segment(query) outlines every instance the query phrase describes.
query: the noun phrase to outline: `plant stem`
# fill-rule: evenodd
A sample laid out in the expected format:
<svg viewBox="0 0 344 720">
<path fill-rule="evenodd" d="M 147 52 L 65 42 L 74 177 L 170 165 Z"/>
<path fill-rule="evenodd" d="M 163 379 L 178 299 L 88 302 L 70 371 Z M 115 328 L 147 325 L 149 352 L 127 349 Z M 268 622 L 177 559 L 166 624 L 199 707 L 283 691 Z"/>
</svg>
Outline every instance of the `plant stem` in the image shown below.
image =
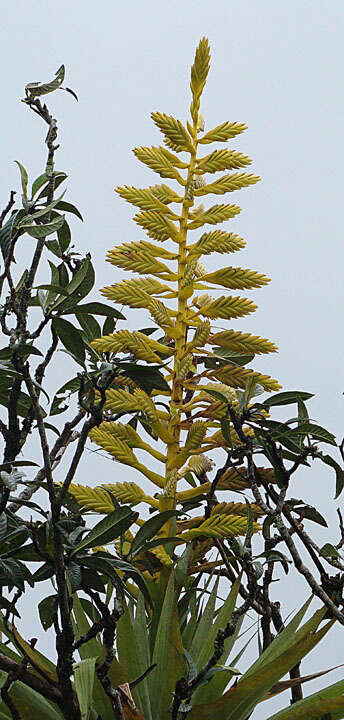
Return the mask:
<svg viewBox="0 0 344 720">
<path fill-rule="evenodd" d="M 170 429 L 173 435 L 173 442 L 168 445 L 166 468 L 166 483 L 170 472 L 177 466 L 175 462 L 179 452 L 180 440 L 181 407 L 183 402 L 183 385 L 179 378 L 179 367 L 185 353 L 187 326 L 187 300 L 189 296 L 188 288 L 185 284 L 185 275 L 187 259 L 187 228 L 189 208 L 193 206 L 193 179 L 197 149 L 197 117 L 194 122 L 192 143 L 193 147 L 190 158 L 181 215 L 179 222 L 180 226 L 179 233 L 178 272 L 178 305 L 176 321 L 176 331 L 174 365 L 174 369 L 170 407 L 171 413 Z M 172 509 L 175 502 L 175 497 L 171 495 L 160 509 Z"/>
</svg>

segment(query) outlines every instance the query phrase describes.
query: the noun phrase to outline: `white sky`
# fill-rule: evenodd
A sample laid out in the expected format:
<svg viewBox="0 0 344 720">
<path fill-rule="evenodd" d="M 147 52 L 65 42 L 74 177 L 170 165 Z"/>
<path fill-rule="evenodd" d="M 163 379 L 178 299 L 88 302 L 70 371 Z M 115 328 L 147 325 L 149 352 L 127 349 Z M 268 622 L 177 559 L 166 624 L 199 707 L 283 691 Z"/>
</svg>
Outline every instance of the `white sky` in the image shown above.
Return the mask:
<svg viewBox="0 0 344 720">
<path fill-rule="evenodd" d="M 143 185 L 154 182 L 153 175 L 139 164 L 130 150 L 136 145 L 159 144 L 159 135 L 149 117 L 154 109 L 185 119 L 189 104 L 189 68 L 200 36 L 208 35 L 212 49 L 212 66 L 202 105 L 207 129 L 225 120 L 246 122 L 249 130 L 232 145 L 253 158 L 252 171 L 262 176 L 262 183 L 233 196 L 243 211 L 231 226 L 247 240 L 247 247 L 233 262 L 268 274 L 273 280 L 267 287 L 250 295 L 259 303 L 259 311 L 245 321 L 237 321 L 235 327 L 268 337 L 278 343 L 280 354 L 263 359 L 257 367 L 279 378 L 286 389 L 306 389 L 316 394 L 311 406 L 312 417 L 341 437 L 343 429 L 342 234 L 343 182 L 343 52 L 344 8 L 342 0 L 227 0 L 172 2 L 60 1 L 56 3 L 17 0 L 1 5 L 0 53 L 2 66 L 1 159 L 1 207 L 7 202 L 8 190 L 17 186 L 17 169 L 12 160 L 21 160 L 33 178 L 40 174 L 46 154 L 41 141 L 44 131 L 38 119 L 19 102 L 26 82 L 50 80 L 62 62 L 67 66 L 67 84 L 79 94 L 79 104 L 64 92 L 48 98 L 61 127 L 58 167 L 69 174 L 67 199 L 78 204 L 85 217 L 84 225 L 74 222 L 76 245 L 91 252 L 96 266 L 98 289 L 120 277 L 104 260 L 105 252 L 117 243 L 139 238 L 137 227 L 130 221 L 132 210 L 112 192 L 117 184 Z M 330 518 L 332 536 L 325 530 L 316 530 L 320 541 L 337 541 L 333 475 L 319 467 L 303 476 L 293 490 L 294 496 L 305 496 Z M 77 481 L 92 483 L 120 480 L 119 467 L 89 454 Z M 309 673 L 344 661 L 344 654 L 335 648 L 335 633 L 305 665 Z M 283 583 L 286 605 L 291 609 L 304 595 L 303 585 Z M 266 706 L 254 712 L 254 720 L 266 719 Z M 23 625 L 40 633 L 33 617 Z M 269 704 L 269 713 L 281 706 L 281 698 Z M 340 671 L 331 675 L 332 682 L 343 675 Z M 59 367 L 62 385 L 64 367 Z M 313 683 L 306 692 L 316 690 Z M 129 322 L 135 325 L 133 312 Z"/>
</svg>

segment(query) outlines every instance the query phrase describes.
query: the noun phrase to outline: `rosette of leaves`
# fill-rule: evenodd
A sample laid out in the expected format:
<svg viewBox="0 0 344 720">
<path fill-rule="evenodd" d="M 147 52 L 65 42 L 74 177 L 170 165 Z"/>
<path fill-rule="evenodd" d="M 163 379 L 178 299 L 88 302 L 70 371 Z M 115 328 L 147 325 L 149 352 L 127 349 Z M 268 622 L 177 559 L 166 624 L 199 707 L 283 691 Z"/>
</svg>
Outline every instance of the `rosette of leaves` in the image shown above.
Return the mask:
<svg viewBox="0 0 344 720">
<path fill-rule="evenodd" d="M 139 147 L 134 150 L 136 157 L 163 179 L 163 183 L 143 188 L 124 186 L 117 188 L 117 193 L 138 209 L 134 219 L 150 238 L 120 245 L 109 251 L 108 262 L 135 275 L 102 290 L 107 299 L 131 308 L 146 308 L 154 326 L 148 330 L 119 330 L 94 340 L 91 347 L 110 365 L 116 366 L 122 357 L 121 373 L 107 394 L 108 418 L 90 434 L 91 439 L 121 463 L 132 467 L 151 481 L 154 489 L 151 496 L 144 493 L 139 483 L 119 483 L 109 488 L 117 500 L 136 504 L 142 501 L 161 511 L 171 509 L 178 503 L 198 499 L 206 494 L 207 472 L 213 467 L 206 453 L 239 442 L 228 416 L 226 404 L 228 399 L 238 403 L 238 388 L 253 394 L 255 383 L 265 390 L 278 390 L 277 380 L 244 366 L 257 355 L 276 352 L 276 346 L 270 341 L 232 328 L 232 323 L 257 309 L 254 303 L 241 295 L 241 291 L 261 288 L 269 279 L 261 273 L 226 264 L 217 271 L 202 264 L 200 258 L 216 253 L 226 257 L 244 247 L 244 242 L 236 233 L 223 229 L 212 228 L 235 217 L 241 210 L 236 204 L 221 203 L 204 207 L 200 202 L 212 195 L 223 195 L 255 184 L 260 178 L 244 170 L 252 161 L 238 151 L 227 148 L 227 142 L 245 130 L 243 123 L 225 122 L 203 134 L 204 123 L 200 110 L 200 100 L 209 71 L 210 57 L 208 42 L 204 37 L 198 46 L 191 72 L 191 94 L 190 120 L 185 125 L 171 116 L 158 112 L 152 113 L 152 119 L 163 135 L 164 146 Z M 247 524 L 242 515 L 233 515 L 218 531 L 222 537 L 245 533 Z M 218 489 L 244 489 L 246 485 L 239 472 L 229 471 L 222 479 Z M 219 524 L 219 515 L 207 519 L 201 534 L 196 524 L 187 531 L 187 539 L 197 535 L 219 537 L 210 529 Z M 161 471 L 154 471 L 137 457 L 136 449 L 142 450 L 159 462 Z M 179 491 L 180 483 L 184 478 L 197 487 Z M 110 501 L 102 489 L 97 490 L 108 506 Z M 91 505 L 91 490 L 84 499 L 86 507 Z M 149 441 L 143 441 L 144 430 L 150 434 Z M 232 322 L 226 330 L 222 328 L 224 321 Z"/>
<path fill-rule="evenodd" d="M 235 609 L 240 580 L 235 583 L 225 603 L 217 607 L 218 582 L 206 586 L 201 594 L 195 587 L 185 596 L 180 594 L 183 566 L 182 559 L 175 572 L 171 571 L 163 604 L 157 603 L 147 612 L 141 592 L 134 606 L 127 607 L 117 624 L 116 653 L 109 671 L 109 681 L 120 697 L 122 715 L 115 713 L 99 683 L 97 672 L 106 654 L 101 632 L 101 616 L 94 602 L 74 592 L 72 618 L 75 640 L 79 655 L 74 664 L 73 689 L 82 718 L 109 720 L 122 716 L 127 720 L 181 720 L 186 716 L 197 719 L 244 720 L 261 704 L 298 683 L 302 684 L 326 674 L 328 670 L 289 680 L 282 680 L 285 674 L 321 642 L 333 625 L 333 620 L 324 620 L 325 609 L 320 609 L 305 619 L 310 602 L 306 602 L 257 660 L 245 670 L 245 651 L 249 643 L 241 640 L 243 617 L 237 618 Z M 0 619 L 0 626 L 7 643 L 1 643 L 1 655 L 20 666 L 25 658 L 25 682 L 18 680 L 10 686 L 9 695 L 17 710 L 24 714 L 26 720 L 59 720 L 68 716 L 60 705 L 61 698 L 56 687 L 57 675 L 55 663 L 22 637 L 15 624 Z M 344 717 L 343 681 L 339 681 L 290 706 L 286 703 L 281 711 L 270 717 L 268 702 L 265 713 L 269 720 L 297 720 L 302 717 L 317 720 L 320 712 L 331 712 L 337 720 Z M 39 609 L 44 630 L 52 623 L 53 595 L 41 601 Z M 224 640 L 221 658 L 214 662 L 214 644 L 225 626 L 233 630 Z M 180 688 L 178 681 L 184 676 L 183 690 L 188 692 L 188 700 L 179 698 Z M 0 701 L 0 719 L 8 718 L 7 705 Z M 44 692 L 41 691 L 40 677 L 44 677 Z M 206 592 L 208 597 L 202 609 Z"/>
</svg>

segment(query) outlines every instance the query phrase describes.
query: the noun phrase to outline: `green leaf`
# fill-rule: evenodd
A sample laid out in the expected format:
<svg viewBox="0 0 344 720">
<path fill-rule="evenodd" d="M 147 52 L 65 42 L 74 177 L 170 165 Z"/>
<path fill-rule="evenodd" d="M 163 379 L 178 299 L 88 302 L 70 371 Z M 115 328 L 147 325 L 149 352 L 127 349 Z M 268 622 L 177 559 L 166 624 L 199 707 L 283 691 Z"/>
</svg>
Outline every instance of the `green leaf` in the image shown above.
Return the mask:
<svg viewBox="0 0 344 720">
<path fill-rule="evenodd" d="M 77 640 L 82 636 L 87 633 L 90 628 L 90 624 L 85 613 L 81 600 L 75 592 L 73 599 L 73 604 L 72 617 L 74 628 L 75 639 Z M 98 639 L 94 637 L 80 647 L 78 651 L 81 659 L 84 659 L 88 657 L 93 657 L 97 658 L 102 656 L 102 646 Z"/>
<path fill-rule="evenodd" d="M 291 561 L 287 559 L 285 555 L 279 551 L 273 550 L 273 551 L 265 553 L 262 554 L 265 555 L 267 563 L 268 562 L 281 562 L 281 563 L 286 574 L 290 573 L 289 572 L 289 568 L 288 563 L 292 562 Z"/>
<path fill-rule="evenodd" d="M 101 551 L 99 551 L 93 555 L 79 556 L 79 562 L 84 566 L 88 567 L 104 574 L 109 577 L 112 583 L 116 583 L 122 586 L 122 582 L 116 571 L 117 570 L 121 573 L 125 573 L 127 577 L 132 579 L 141 591 L 145 598 L 148 605 L 153 605 L 144 579 L 140 572 L 131 564 Z"/>
<path fill-rule="evenodd" d="M 48 183 L 50 178 L 44 173 L 37 177 L 33 183 L 31 192 L 31 196 L 33 199 L 35 195 L 40 189 L 42 187 Z M 67 177 L 66 173 L 59 171 L 54 171 L 55 183 L 55 190 L 61 182 Z"/>
<path fill-rule="evenodd" d="M 149 395 L 154 389 L 164 391 L 169 391 L 169 385 L 165 380 L 161 372 L 159 371 L 158 366 L 145 366 L 133 363 L 126 363 L 120 362 L 121 373 L 127 376 L 131 379 Z"/>
<path fill-rule="evenodd" d="M 41 695 L 20 681 L 16 681 L 11 687 L 9 693 L 21 717 L 27 720 L 58 720 L 63 720 L 63 715 L 56 705 L 46 699 Z M 0 720 L 9 720 L 9 715 L 0 711 Z M 5 681 L 6 674 L 1 672 L 1 681 Z M 3 704 L 1 708 L 3 711 Z"/>
<path fill-rule="evenodd" d="M 232 438 L 231 438 L 229 422 L 227 418 L 222 418 L 221 421 L 221 429 L 223 437 L 230 447 L 232 447 Z"/>
<path fill-rule="evenodd" d="M 147 669 L 151 662 L 151 657 L 149 644 L 148 625 L 145 606 L 144 593 L 139 592 L 137 602 L 135 616 L 133 624 L 135 636 L 140 650 L 143 666 Z"/>
<path fill-rule="evenodd" d="M 22 275 L 15 288 L 17 293 L 21 289 L 23 285 L 26 281 L 28 277 L 28 271 L 29 270 L 25 269 Z"/>
<path fill-rule="evenodd" d="M 151 541 L 147 541 L 141 548 L 139 552 L 146 552 L 146 551 L 156 547 L 172 544 L 176 545 L 185 543 L 181 541 L 180 537 L 176 536 L 170 536 L 168 537 L 164 537 L 155 539 Z"/>
<path fill-rule="evenodd" d="M 249 548 L 251 544 L 251 541 L 253 533 L 253 514 L 252 510 L 251 505 L 247 499 L 245 497 L 245 500 L 247 508 L 247 527 L 245 539 L 244 544 L 244 548 Z"/>
<path fill-rule="evenodd" d="M 189 652 L 184 648 L 184 652 L 188 667 L 188 673 L 187 678 L 189 682 L 194 679 L 197 675 L 197 666 Z M 190 706 L 190 710 L 191 708 L 193 706 Z"/>
<path fill-rule="evenodd" d="M 24 592 L 25 586 L 25 580 L 29 581 L 32 585 L 31 577 L 32 578 L 31 574 L 27 568 L 19 561 L 9 558 L 5 559 L 0 559 L 0 571 L 4 578 L 4 585 L 11 587 L 12 586 L 17 587 Z"/>
<path fill-rule="evenodd" d="M 16 410 L 18 415 L 21 417 L 26 417 L 31 408 L 32 404 L 29 395 L 21 392 L 18 398 Z M 8 392 L 10 388 L 7 389 L 3 386 L 0 390 L 0 404 L 8 408 L 8 399 L 9 395 Z M 47 416 L 45 412 L 42 407 L 41 410 L 43 417 Z"/>
<path fill-rule="evenodd" d="M 133 555 L 139 553 L 148 541 L 156 535 L 169 519 L 176 516 L 176 511 L 172 510 L 160 512 L 144 523 L 136 534 L 134 539 L 131 545 L 130 552 Z"/>
<path fill-rule="evenodd" d="M 226 685 L 233 675 L 240 675 L 241 673 L 237 668 L 230 666 L 216 665 L 209 670 L 204 677 L 204 678 L 199 687 L 202 687 L 202 685 L 208 684 L 214 676 L 221 672 L 221 673 L 225 672 L 230 673 L 230 677 L 227 676 L 226 681 Z"/>
<path fill-rule="evenodd" d="M 22 188 L 25 199 L 27 199 L 27 194 L 28 176 L 27 172 L 23 165 L 18 161 L 14 161 L 18 166 L 20 171 Z"/>
<path fill-rule="evenodd" d="M 241 581 L 240 575 L 232 586 L 229 596 L 223 604 L 220 609 L 213 624 L 209 626 L 209 632 L 205 640 L 205 646 L 201 648 L 201 655 L 197 663 L 199 669 L 210 658 L 214 650 L 214 645 L 218 631 L 227 625 L 235 608 Z M 193 698 L 194 702 L 210 702 L 210 700 L 220 697 L 228 683 L 230 678 L 221 674 L 208 679 L 212 681 L 204 687 L 197 690 Z M 226 639 L 224 645 L 224 650 L 221 656 L 221 664 L 225 664 L 231 653 L 240 631 L 244 616 L 238 622 L 234 635 Z M 233 668 L 230 672 L 233 674 Z"/>
<path fill-rule="evenodd" d="M 66 289 L 70 295 L 74 293 L 78 289 L 89 274 L 91 265 L 90 258 L 86 257 L 81 266 L 71 281 L 68 285 Z"/>
<path fill-rule="evenodd" d="M 108 335 L 114 332 L 115 326 L 115 322 L 114 318 L 110 317 L 107 317 L 103 325 L 102 330 L 102 335 Z"/>
<path fill-rule="evenodd" d="M 268 720 L 341 720 L 344 716 L 344 680 L 340 681 L 326 688 L 318 690 L 313 694 L 294 704 L 290 707 L 285 708 L 269 717 Z"/>
<path fill-rule="evenodd" d="M 170 714 L 168 710 L 176 682 L 185 673 L 182 661 L 183 651 L 180 635 L 175 594 L 175 582 L 173 570 L 171 571 L 166 589 L 155 640 L 152 662 L 158 664 L 148 678 L 152 710 L 152 717 L 161 720 L 170 720 Z"/>
<path fill-rule="evenodd" d="M 192 550 L 192 544 L 191 542 L 186 545 L 186 547 L 184 551 L 177 561 L 175 565 L 175 575 L 177 584 L 180 588 L 183 586 L 187 573 L 189 565 L 190 558 Z"/>
<path fill-rule="evenodd" d="M 14 604 L 9 600 L 3 596 L 0 596 L 0 608 L 5 610 L 17 617 L 19 618 L 20 616 Z"/>
<path fill-rule="evenodd" d="M 59 310 L 59 314 L 65 314 L 67 310 L 70 314 L 71 310 L 75 312 L 76 306 L 83 297 L 85 297 L 92 288 L 94 283 L 94 270 L 89 257 L 87 256 L 69 284 L 65 288 L 71 299 L 59 300 L 55 303 L 54 308 Z"/>
<path fill-rule="evenodd" d="M 36 286 L 32 289 L 35 289 L 40 290 L 38 289 L 48 290 L 51 292 L 65 296 L 68 296 L 68 294 L 65 289 L 65 288 L 58 285 L 50 284 L 43 284 L 41 285 Z"/>
<path fill-rule="evenodd" d="M 80 387 L 80 382 L 79 378 L 73 378 L 67 382 L 57 391 L 52 403 L 50 411 L 51 416 L 59 414 L 66 410 L 68 406 L 66 405 L 61 406 L 62 403 L 66 403 L 66 401 L 69 397 L 71 395 L 78 391 Z"/>
<path fill-rule="evenodd" d="M 70 244 L 71 240 L 71 233 L 70 228 L 66 220 L 64 222 L 58 230 L 57 235 L 58 241 L 62 255 L 66 251 Z M 62 205 L 59 202 L 58 205 Z"/>
<path fill-rule="evenodd" d="M 204 389 L 202 386 L 202 390 L 216 399 L 222 403 L 229 405 L 230 402 L 228 398 L 222 393 L 216 390 L 208 388 L 207 386 L 204 386 Z"/>
<path fill-rule="evenodd" d="M 151 662 L 145 662 L 145 653 L 143 653 L 139 643 L 139 639 L 134 629 L 132 620 L 128 609 L 122 600 L 125 610 L 117 624 L 117 633 L 116 637 L 117 641 L 118 658 L 121 666 L 127 672 L 128 676 L 134 679 L 139 677 L 146 671 Z M 133 695 L 135 702 L 147 720 L 152 720 L 151 706 L 148 688 L 148 678 L 141 681 L 133 691 Z M 143 614 L 142 620 L 146 625 L 146 619 Z"/>
<path fill-rule="evenodd" d="M 297 500 L 293 499 L 288 499 L 287 504 L 291 507 L 293 511 L 299 514 L 305 519 L 310 520 L 324 527 L 328 527 L 327 523 L 325 519 L 315 507 L 306 504 L 301 500 Z"/>
<path fill-rule="evenodd" d="M 16 219 L 18 214 L 18 210 L 17 212 L 13 212 L 11 216 L 7 221 L 0 229 L 0 246 L 2 253 L 3 257 L 5 261 L 11 246 L 11 242 Z"/>
<path fill-rule="evenodd" d="M 53 326 L 64 347 L 74 356 L 84 364 L 85 359 L 85 347 L 79 330 L 73 326 L 70 322 L 62 318 L 53 317 Z"/>
<path fill-rule="evenodd" d="M 7 526 L 8 522 L 6 514 L 3 511 L 0 515 L 0 542 L 6 536 L 7 532 Z"/>
<path fill-rule="evenodd" d="M 100 620 L 101 619 L 101 615 L 99 611 L 93 603 L 86 598 L 81 598 L 80 601 L 83 609 L 88 617 L 91 621 L 93 623 Z"/>
<path fill-rule="evenodd" d="M 209 636 L 209 630 L 212 626 L 215 615 L 215 611 L 218 589 L 218 579 L 217 579 L 209 596 L 209 599 L 197 625 L 193 640 L 189 650 L 191 655 L 194 659 L 199 669 L 201 666 L 199 659 L 204 650 L 205 646 L 207 648 L 206 653 L 208 653 L 210 646 L 207 645 L 207 639 Z"/>
<path fill-rule="evenodd" d="M 245 720 L 252 712 L 270 689 L 281 678 L 314 647 L 318 644 L 333 624 L 333 621 L 328 622 L 319 631 L 317 629 L 325 613 L 325 608 L 317 612 L 296 633 L 291 622 L 270 645 L 239 681 L 237 685 L 231 688 L 215 702 L 194 706 L 190 714 L 190 720 L 231 720 Z"/>
<path fill-rule="evenodd" d="M 83 218 L 79 210 L 72 204 L 68 202 L 64 201 L 60 201 L 56 207 L 56 209 L 71 213 L 75 215 L 83 222 Z"/>
<path fill-rule="evenodd" d="M 59 282 L 58 284 L 63 287 L 64 287 L 65 289 L 69 282 L 69 277 L 68 272 L 66 266 L 64 262 L 63 262 L 59 264 L 57 268 L 59 277 Z"/>
<path fill-rule="evenodd" d="M 298 427 L 294 431 L 295 434 L 300 433 L 304 435 L 309 435 L 316 440 L 327 443 L 332 445 L 337 446 L 335 436 L 324 428 L 314 423 L 309 422 L 306 420 L 299 423 Z"/>
<path fill-rule="evenodd" d="M 65 76 L 65 66 L 62 64 L 55 74 L 55 79 L 49 83 L 40 84 L 36 82 L 30 83 L 25 86 L 25 90 L 28 96 L 33 97 L 41 96 L 49 93 L 54 91 L 59 88 L 62 84 Z"/>
<path fill-rule="evenodd" d="M 336 486 L 335 499 L 338 498 L 342 491 L 344 486 L 344 471 L 338 463 L 329 455 L 325 455 L 321 452 L 317 453 L 317 458 L 321 460 L 325 464 L 331 467 L 335 470 L 336 476 Z"/>
<path fill-rule="evenodd" d="M 75 638 L 78 639 L 83 635 L 87 633 L 91 627 L 79 598 L 76 593 L 73 597 L 73 612 L 72 619 Z M 93 698 L 96 709 L 104 720 L 113 720 L 113 709 L 109 699 L 103 689 L 98 678 L 95 678 Z M 93 638 L 80 647 L 78 651 L 81 659 L 86 659 L 91 657 L 103 659 L 104 655 L 104 649 L 100 641 L 96 638 Z M 109 672 L 111 681 L 116 688 L 120 683 L 128 682 L 129 679 L 123 671 L 115 657 Z"/>
<path fill-rule="evenodd" d="M 42 626 L 45 631 L 49 629 L 53 624 L 53 620 L 52 607 L 53 601 L 57 599 L 57 595 L 53 594 L 44 598 L 39 602 L 38 609 L 40 618 Z"/>
<path fill-rule="evenodd" d="M 32 199 L 36 193 L 40 188 L 48 182 L 49 182 L 49 177 L 45 174 L 47 173 L 43 173 L 37 178 L 35 180 L 32 185 L 31 195 Z"/>
<path fill-rule="evenodd" d="M 29 536 L 29 532 L 27 527 L 20 523 L 17 527 L 10 532 L 2 539 L 3 547 L 2 549 L 3 557 L 9 557 L 15 549 L 22 546 L 25 543 Z"/>
<path fill-rule="evenodd" d="M 121 592 L 123 595 L 124 586 L 119 576 L 114 569 L 114 568 L 108 557 L 100 557 L 99 552 L 97 552 L 93 555 L 79 555 L 78 558 L 79 562 L 82 567 L 82 577 L 88 587 L 92 587 L 98 591 L 104 593 L 105 591 L 104 576 L 109 579 L 111 583 L 121 588 Z"/>
<path fill-rule="evenodd" d="M 81 313 L 80 314 L 78 310 L 75 315 L 79 323 L 84 331 L 87 341 L 91 342 L 92 340 L 101 336 L 101 329 L 98 323 L 93 316 L 85 313 Z"/>
<path fill-rule="evenodd" d="M 54 174 L 54 186 L 55 192 L 57 189 L 68 176 L 66 173 L 59 171 L 55 171 Z M 47 197 L 49 190 L 49 186 L 47 183 L 46 185 L 40 193 L 37 198 L 36 202 L 41 201 L 42 198 Z M 47 181 L 49 182 L 51 177 L 47 177 Z M 46 183 L 41 183 L 44 184 Z"/>
<path fill-rule="evenodd" d="M 75 690 L 77 695 L 81 713 L 81 720 L 88 720 L 90 710 L 92 705 L 93 691 L 95 676 L 95 672 L 96 658 L 87 658 L 74 665 L 74 682 Z"/>
<path fill-rule="evenodd" d="M 48 223 L 38 225 L 29 223 L 21 225 L 21 229 L 27 233 L 34 238 L 39 239 L 43 238 L 57 231 L 63 224 L 65 220 L 64 216 L 60 216 Z"/>
<path fill-rule="evenodd" d="M 93 528 L 89 532 L 80 543 L 76 546 L 71 554 L 73 556 L 82 549 L 88 549 L 106 544 L 113 541 L 122 534 L 134 523 L 138 516 L 138 513 L 134 512 L 127 506 L 121 506 L 105 517 Z"/>
<path fill-rule="evenodd" d="M 45 245 L 47 248 L 49 250 L 57 257 L 61 259 L 62 255 L 60 247 L 58 241 L 55 239 L 51 240 L 47 240 L 45 241 Z"/>
<path fill-rule="evenodd" d="M 54 574 L 54 569 L 53 565 L 49 562 L 47 562 L 42 565 L 33 575 L 33 581 L 34 583 L 44 581 L 51 578 Z"/>
<path fill-rule="evenodd" d="M 69 562 L 66 569 L 66 574 L 70 584 L 72 594 L 77 591 L 81 589 L 83 577 L 82 571 L 79 565 L 73 562 Z"/>
<path fill-rule="evenodd" d="M 212 355 L 208 358 L 203 358 L 206 360 L 216 360 L 218 364 L 225 366 L 229 364 L 235 364 L 241 366 L 249 364 L 253 360 L 255 356 L 254 354 L 244 354 L 233 351 L 220 347 L 215 346 Z"/>
<path fill-rule="evenodd" d="M 25 215 L 23 217 L 18 224 L 18 228 L 21 228 L 25 226 L 30 222 L 37 219 L 42 218 L 53 210 L 59 201 L 65 195 L 65 190 L 60 197 L 53 200 L 48 204 L 41 208 L 31 214 Z M 55 219 L 60 217 L 56 211 L 51 214 L 51 220 Z"/>
<path fill-rule="evenodd" d="M 302 400 L 298 400 L 298 418 L 299 422 L 298 425 L 302 427 L 302 423 L 309 420 L 309 416 L 307 408 L 305 404 Z M 303 443 L 303 438 L 304 437 L 300 436 L 299 441 L 299 445 L 300 449 L 302 449 Z"/>
<path fill-rule="evenodd" d="M 32 501 L 18 499 L 20 498 L 13 495 L 9 495 L 9 501 L 17 503 L 19 507 L 27 507 L 34 510 L 40 514 L 45 518 L 46 514 L 44 510 L 42 510 L 40 506 Z M 18 554 L 18 559 L 23 559 L 19 556 Z"/>
<path fill-rule="evenodd" d="M 22 343 L 17 343 L 14 345 L 12 345 L 7 348 L 2 349 L 0 352 L 0 359 L 11 359 L 14 351 L 18 351 L 23 356 L 36 355 L 42 357 L 43 355 L 41 351 L 33 345 L 29 343 L 28 344 Z"/>
<path fill-rule="evenodd" d="M 274 421 L 269 421 L 264 419 L 263 423 L 270 431 L 274 439 L 279 441 L 278 442 L 282 445 L 297 455 L 299 454 L 300 450 L 299 446 L 296 441 L 298 437 L 293 436 L 293 430 L 285 424 Z M 258 441 L 263 444 L 263 446 L 268 454 L 268 447 L 267 445 L 264 431 L 261 429 L 254 428 L 255 434 Z"/>
<path fill-rule="evenodd" d="M 114 308 L 111 307 L 99 302 L 91 302 L 79 305 L 78 306 L 78 312 L 82 313 L 99 315 L 119 319 L 125 319 L 125 316 Z"/>
<path fill-rule="evenodd" d="M 337 549 L 333 545 L 329 543 L 325 543 L 325 545 L 320 549 L 320 553 L 319 553 L 321 557 L 341 557 L 340 554 Z"/>
<path fill-rule="evenodd" d="M 263 405 L 270 408 L 270 407 L 296 403 L 307 400 L 313 397 L 313 394 L 301 391 L 288 391 L 286 392 L 282 392 L 272 395 L 268 399 L 264 401 Z"/>
</svg>

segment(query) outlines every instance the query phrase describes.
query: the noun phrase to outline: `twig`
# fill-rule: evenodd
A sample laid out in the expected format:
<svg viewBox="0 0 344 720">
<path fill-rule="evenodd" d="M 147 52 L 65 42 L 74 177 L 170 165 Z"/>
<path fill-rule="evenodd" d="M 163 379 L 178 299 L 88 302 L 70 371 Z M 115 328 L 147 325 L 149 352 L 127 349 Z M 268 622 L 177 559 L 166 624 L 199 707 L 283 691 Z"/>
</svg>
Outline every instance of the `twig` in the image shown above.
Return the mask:
<svg viewBox="0 0 344 720">
<path fill-rule="evenodd" d="M 21 680 L 21 681 L 47 699 L 57 704 L 61 708 L 63 699 L 62 694 L 59 689 L 48 683 L 38 676 L 33 674 L 21 665 L 0 652 L 0 669 L 8 673 L 14 673 L 15 676 L 19 671 Z"/>
<path fill-rule="evenodd" d="M 344 530 L 343 517 L 340 508 L 337 508 L 337 512 L 339 519 L 339 525 L 341 538 L 339 542 L 336 546 L 336 547 L 339 551 L 344 545 Z"/>
<path fill-rule="evenodd" d="M 16 191 L 12 190 L 10 193 L 10 198 L 7 205 L 0 215 L 0 228 L 1 228 L 5 219 L 7 214 L 9 213 L 13 206 L 15 202 L 15 199 Z"/>
<path fill-rule="evenodd" d="M 66 423 L 60 435 L 57 439 L 50 453 L 50 464 L 53 471 L 61 461 L 66 450 L 71 442 L 75 441 L 79 437 L 79 433 L 74 430 L 85 415 L 84 411 L 79 411 L 71 421 Z M 44 465 L 38 472 L 29 487 L 25 488 L 18 497 L 18 501 L 25 501 L 30 499 L 46 477 L 46 470 Z M 21 505 L 15 501 L 8 506 L 12 512 L 16 512 Z"/>
<path fill-rule="evenodd" d="M 208 519 L 210 516 L 213 503 L 217 487 L 217 486 L 226 470 L 233 465 L 230 455 L 228 453 L 227 459 L 224 466 L 218 470 L 212 483 L 209 492 L 206 497 L 206 502 L 207 504 L 205 510 L 205 519 Z"/>
<path fill-rule="evenodd" d="M 96 664 L 96 670 L 97 676 L 102 686 L 112 705 L 116 720 L 125 720 L 120 693 L 117 689 L 112 687 L 108 674 L 115 655 L 114 642 L 117 623 L 123 613 L 123 608 L 120 603 L 120 599 L 117 591 L 114 603 L 113 611 L 111 613 L 105 602 L 104 604 L 97 594 L 89 588 L 84 588 L 85 592 L 92 598 L 96 605 L 102 616 L 103 630 L 103 641 L 105 648 L 105 658 L 102 664 Z"/>
<path fill-rule="evenodd" d="M 20 672 L 18 669 L 18 673 L 12 672 L 8 673 L 7 677 L 1 689 L 1 696 L 3 701 L 7 706 L 11 714 L 13 720 L 23 720 L 14 702 L 10 696 L 8 691 L 13 683 L 20 678 Z"/>
</svg>

